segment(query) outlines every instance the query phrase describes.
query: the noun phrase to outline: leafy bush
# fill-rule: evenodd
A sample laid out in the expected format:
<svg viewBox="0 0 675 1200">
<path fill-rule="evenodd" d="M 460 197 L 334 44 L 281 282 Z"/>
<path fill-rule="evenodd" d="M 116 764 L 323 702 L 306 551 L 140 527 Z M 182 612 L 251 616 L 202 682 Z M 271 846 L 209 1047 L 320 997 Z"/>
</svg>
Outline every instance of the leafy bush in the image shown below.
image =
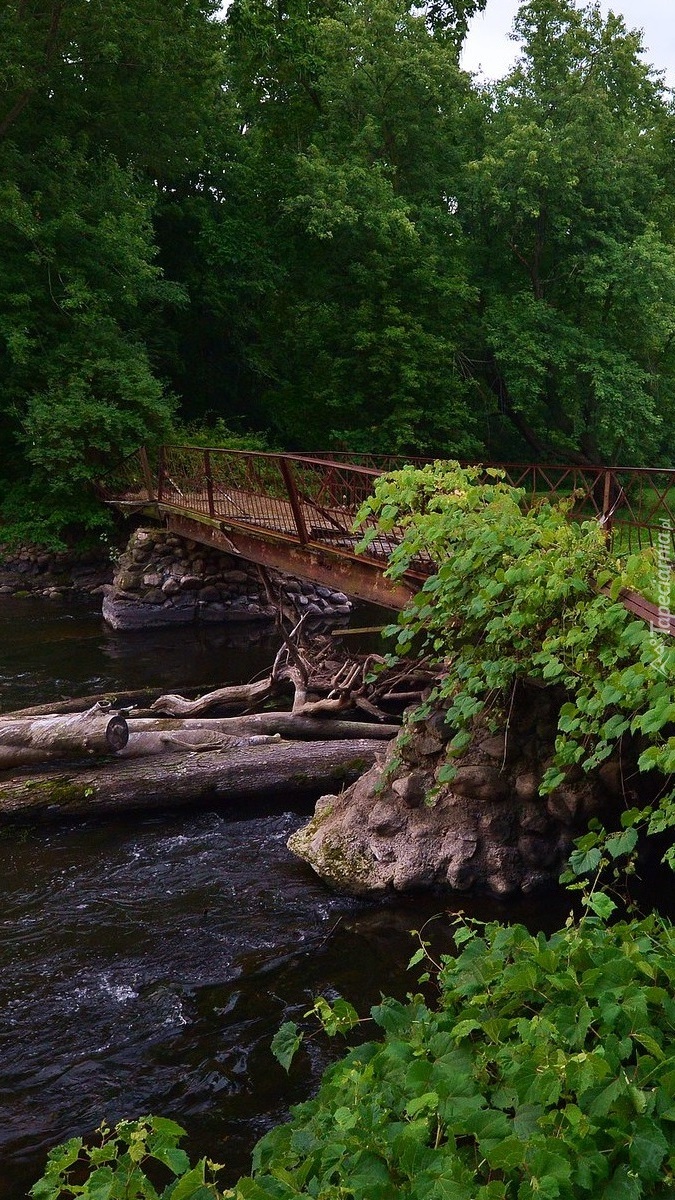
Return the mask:
<svg viewBox="0 0 675 1200">
<path fill-rule="evenodd" d="M 67 1200 L 79 1196 L 89 1200 L 165 1200 L 216 1200 L 220 1194 L 215 1186 L 214 1175 L 221 1168 L 205 1158 L 192 1167 L 185 1152 L 178 1144 L 185 1131 L 172 1120 L 150 1116 L 133 1121 L 121 1121 L 112 1131 L 105 1123 L 99 1128 L 97 1143 L 86 1147 L 81 1138 L 72 1138 L 50 1152 L 44 1174 L 31 1190 L 32 1200 Z M 161 1179 L 169 1180 L 162 1189 Z"/>
<path fill-rule="evenodd" d="M 205 418 L 201 421 L 174 421 L 168 441 L 175 445 L 185 445 L 209 448 L 214 447 L 233 450 L 266 451 L 271 449 L 265 433 L 253 432 L 249 430 L 235 431 L 219 416 L 211 419 Z"/>
<path fill-rule="evenodd" d="M 451 758 L 466 749 L 475 717 L 488 712 L 503 729 L 519 683 L 527 679 L 558 687 L 561 697 L 554 762 L 542 781 L 542 793 L 551 792 L 578 765 L 587 771 L 601 764 L 627 736 L 638 740 L 640 771 L 659 771 L 666 779 L 657 808 L 644 814 L 652 833 L 675 825 L 675 736 L 675 644 L 629 613 L 619 599 L 622 588 L 657 589 L 655 555 L 647 551 L 624 560 L 613 559 L 597 522 L 576 523 L 568 518 L 571 500 L 527 506 L 524 492 L 504 483 L 501 471 L 439 462 L 420 469 L 409 467 L 377 480 L 373 497 L 362 506 L 357 520 L 371 524 L 360 546 L 366 547 L 377 534 L 396 531 L 398 544 L 391 552 L 389 574 L 397 579 L 422 555 L 437 568 L 389 631 L 395 637 L 396 654 L 423 653 L 448 667 L 442 684 L 417 715 L 426 717 L 433 702 L 442 702 L 455 735 L 450 745 Z M 450 761 L 441 771 L 440 782 L 451 782 L 455 770 Z"/>
<path fill-rule="evenodd" d="M 15 485 L 9 488 L 0 507 L 0 544 L 9 550 L 21 546 L 38 546 L 55 551 L 67 549 L 69 545 L 92 546 L 109 540 L 115 528 L 115 520 L 112 512 L 89 491 L 72 490 L 70 496 L 62 494 L 56 498 L 37 495 L 35 487 L 28 483 Z"/>
<path fill-rule="evenodd" d="M 387 998 L 371 1012 L 385 1039 L 360 1046 L 327 1071 L 316 1099 L 295 1108 L 291 1122 L 270 1132 L 255 1149 L 253 1180 L 241 1180 L 234 1193 L 238 1200 L 284 1200 L 305 1195 L 330 1200 L 423 1200 L 582 1200 L 628 1200 L 670 1194 L 675 1164 L 675 1075 L 672 1036 L 675 1018 L 675 935 L 671 926 L 656 918 L 609 928 L 593 917 L 546 938 L 518 926 L 458 924 L 454 933 L 460 955 L 441 959 L 439 1006 L 431 1008 L 419 994 L 404 1004 Z"/>
</svg>

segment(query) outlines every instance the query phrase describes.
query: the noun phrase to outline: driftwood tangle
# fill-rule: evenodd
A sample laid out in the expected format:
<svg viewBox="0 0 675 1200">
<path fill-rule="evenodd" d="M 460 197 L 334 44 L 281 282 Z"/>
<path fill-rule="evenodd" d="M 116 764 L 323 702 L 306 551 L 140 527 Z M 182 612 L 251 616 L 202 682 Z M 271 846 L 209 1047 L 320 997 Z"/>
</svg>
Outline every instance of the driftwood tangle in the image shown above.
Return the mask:
<svg viewBox="0 0 675 1200">
<path fill-rule="evenodd" d="M 114 712 L 108 703 L 98 703 L 81 712 L 42 714 L 42 709 L 0 716 L 0 818 L 64 817 L 102 815 L 140 808 L 168 807 L 206 799 L 241 798 L 338 789 L 374 763 L 380 746 L 395 737 L 400 724 L 391 716 L 422 693 L 432 677 L 422 664 L 392 672 L 376 654 L 348 659 L 330 636 L 303 646 L 303 620 L 289 634 L 281 627 L 282 644 L 268 675 L 258 681 L 215 689 L 195 699 L 166 694 L 151 702 L 146 692 L 136 695 L 149 709 Z M 289 692 L 293 693 L 291 711 L 249 711 Z M 52 765 L 58 758 L 69 762 L 62 770 Z M 38 765 L 47 769 L 35 775 L 27 769 Z M 370 720 L 353 720 L 364 711 Z M 224 712 L 237 715 L 204 716 Z"/>
<path fill-rule="evenodd" d="M 423 662 L 390 669 L 380 655 L 370 654 L 358 658 L 340 657 L 333 638 L 314 638 L 309 649 L 303 646 L 302 641 L 306 617 L 302 619 L 290 633 L 280 630 L 283 642 L 268 676 L 251 684 L 235 685 L 215 690 L 194 700 L 171 694 L 161 696 L 151 706 L 150 712 L 175 717 L 192 717 L 214 710 L 235 707 L 253 707 L 291 688 L 293 693 L 292 713 L 294 717 L 326 717 L 359 709 L 380 722 L 390 721 L 391 715 L 380 705 L 393 703 L 400 709 L 419 698 L 436 676 Z"/>
</svg>

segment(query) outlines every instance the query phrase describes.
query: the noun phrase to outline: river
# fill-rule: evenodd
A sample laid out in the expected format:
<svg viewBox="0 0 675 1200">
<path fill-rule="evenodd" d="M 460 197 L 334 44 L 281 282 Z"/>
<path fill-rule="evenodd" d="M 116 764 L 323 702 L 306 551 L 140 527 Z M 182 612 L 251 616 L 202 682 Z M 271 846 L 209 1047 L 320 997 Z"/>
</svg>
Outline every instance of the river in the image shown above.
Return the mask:
<svg viewBox="0 0 675 1200">
<path fill-rule="evenodd" d="M 226 1164 L 225 1184 L 247 1170 L 253 1142 L 313 1088 L 334 1049 L 312 1039 L 287 1077 L 271 1056 L 268 1043 L 283 1020 L 301 1019 L 317 994 L 346 996 L 362 1013 L 385 992 L 403 997 L 416 982 L 405 966 L 415 947 L 409 931 L 440 913 L 430 927 L 440 947 L 447 946 L 448 904 L 432 897 L 405 897 L 389 903 L 359 902 L 332 894 L 286 848 L 286 839 L 308 813 L 290 794 L 269 805 L 191 811 L 12 831 L 0 829 L 0 871 L 3 899 L 0 909 L 0 1200 L 19 1200 L 41 1173 L 48 1148 L 71 1135 L 89 1135 L 100 1122 L 151 1113 L 173 1117 L 188 1129 L 187 1149 Z M 248 680 L 269 666 L 277 647 L 272 636 L 249 629 L 234 635 L 214 627 L 135 634 L 114 633 L 103 625 L 96 605 L 0 597 L 0 710 L 113 688 L 214 686 Z M 509 908 L 508 916 L 542 927 L 558 925 L 569 905 L 553 905 L 548 897 L 542 919 L 536 901 Z M 456 906 L 483 918 L 508 915 L 499 905 L 458 900 Z"/>
</svg>

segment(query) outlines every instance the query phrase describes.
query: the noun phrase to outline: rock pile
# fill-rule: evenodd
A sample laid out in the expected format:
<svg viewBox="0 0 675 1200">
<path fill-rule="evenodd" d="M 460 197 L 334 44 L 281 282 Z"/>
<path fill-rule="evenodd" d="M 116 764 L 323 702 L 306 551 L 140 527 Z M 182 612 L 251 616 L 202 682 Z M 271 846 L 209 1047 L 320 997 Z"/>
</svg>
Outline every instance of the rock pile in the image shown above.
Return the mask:
<svg viewBox="0 0 675 1200">
<path fill-rule="evenodd" d="M 494 735 L 483 726 L 476 727 L 471 746 L 457 762 L 457 774 L 451 784 L 438 783 L 438 770 L 446 760 L 447 729 L 442 712 L 400 734 L 379 763 L 341 795 L 321 797 L 311 821 L 291 837 L 288 848 L 305 860 L 328 884 L 357 896 L 432 887 L 461 892 L 480 891 L 499 896 L 528 893 L 557 881 L 575 837 L 586 830 L 591 816 L 605 817 L 621 793 L 621 770 L 610 760 L 597 774 L 569 773 L 565 783 L 547 797 L 538 796 L 539 783 L 551 760 L 556 726 L 554 697 L 544 690 L 524 694 L 505 734 Z"/>
<path fill-rule="evenodd" d="M 231 623 L 249 621 L 268 621 L 274 618 L 278 609 L 266 590 L 256 565 L 180 537 L 161 529 L 138 529 L 131 537 L 126 550 L 119 560 L 112 585 L 104 590 L 103 617 L 115 629 L 136 629 L 187 624 L 195 621 Z M 345 593 L 270 571 L 268 575 L 274 596 L 279 593 L 285 603 L 300 615 L 307 612 L 318 620 L 349 617 L 352 605 Z"/>
</svg>

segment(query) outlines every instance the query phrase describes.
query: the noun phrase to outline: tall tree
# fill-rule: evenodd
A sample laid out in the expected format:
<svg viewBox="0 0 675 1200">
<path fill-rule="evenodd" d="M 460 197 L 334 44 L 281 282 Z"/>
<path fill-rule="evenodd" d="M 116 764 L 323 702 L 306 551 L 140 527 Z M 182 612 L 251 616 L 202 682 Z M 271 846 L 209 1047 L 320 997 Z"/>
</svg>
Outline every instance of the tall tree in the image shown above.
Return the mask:
<svg viewBox="0 0 675 1200">
<path fill-rule="evenodd" d="M 468 386 L 457 365 L 463 317 L 473 293 L 467 282 L 466 249 L 454 208 L 463 132 L 473 102 L 468 79 L 458 68 L 458 49 L 467 17 L 483 3 L 439 4 L 424 10 L 404 0 L 235 0 L 228 14 L 228 56 L 231 84 L 241 112 L 241 160 L 255 185 L 251 200 L 252 224 L 265 231 L 264 254 L 273 286 L 259 298 L 251 354 L 265 386 L 264 401 L 271 422 L 285 441 L 298 445 L 342 444 L 356 449 L 397 448 L 469 453 L 477 448 Z"/>
<path fill-rule="evenodd" d="M 652 462 L 672 450 L 672 426 L 675 413 L 675 207 L 672 105 L 659 76 L 643 62 L 641 37 L 614 14 L 603 20 L 597 2 L 581 8 L 571 0 L 530 0 L 521 7 L 514 27 L 524 46 L 518 64 L 506 79 L 486 92 L 482 147 L 470 166 L 459 212 L 473 246 L 474 280 L 481 293 L 482 319 L 466 363 L 497 411 L 492 423 L 514 427 L 530 454 L 593 461 Z M 490 448 L 500 454 L 499 433 Z"/>
<path fill-rule="evenodd" d="M 54 527 L 86 513 L 79 494 L 110 462 L 165 429 L 173 405 L 155 371 L 150 352 L 153 325 L 164 306 L 181 302 L 181 292 L 163 281 L 156 263 L 152 217 L 158 194 L 189 170 L 197 180 L 203 131 L 221 80 L 220 33 L 212 0 L 10 0 L 0 19 L 0 254 L 4 265 L 0 286 L 0 467 L 6 511 L 47 512 Z"/>
</svg>

